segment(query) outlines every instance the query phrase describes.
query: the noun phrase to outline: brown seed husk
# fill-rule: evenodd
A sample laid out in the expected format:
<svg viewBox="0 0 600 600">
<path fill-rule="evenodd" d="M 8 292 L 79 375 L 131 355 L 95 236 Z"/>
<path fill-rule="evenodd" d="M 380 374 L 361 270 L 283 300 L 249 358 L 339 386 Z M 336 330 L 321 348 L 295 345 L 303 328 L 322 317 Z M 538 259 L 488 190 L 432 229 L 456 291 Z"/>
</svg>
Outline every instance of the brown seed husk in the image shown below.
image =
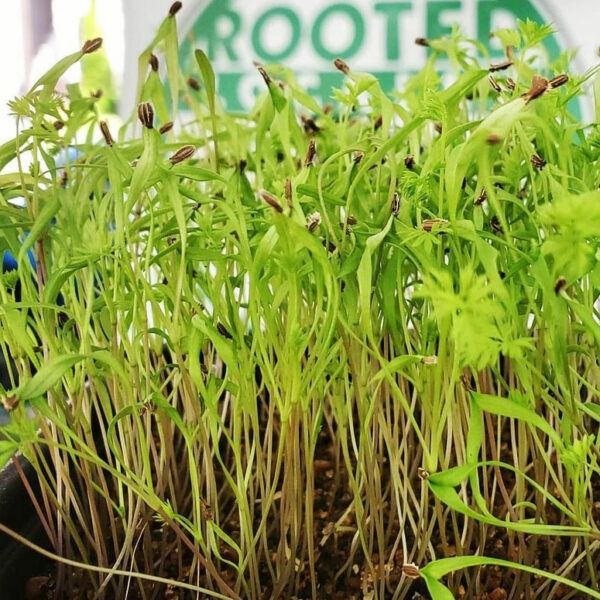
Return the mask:
<svg viewBox="0 0 600 600">
<path fill-rule="evenodd" d="M 313 165 L 315 156 L 316 154 L 316 144 L 314 139 L 312 139 L 309 143 L 309 148 L 308 146 L 307 154 L 305 160 L 305 166 L 309 166 Z"/>
<path fill-rule="evenodd" d="M 113 139 L 107 123 L 104 121 L 100 121 L 99 126 L 99 127 L 107 145 L 111 147 L 112 147 L 114 143 L 114 139 Z"/>
<path fill-rule="evenodd" d="M 293 197 L 292 184 L 290 179 L 288 178 L 285 183 L 284 194 L 287 203 L 289 208 L 292 208 L 293 204 Z"/>
<path fill-rule="evenodd" d="M 560 293 L 564 288 L 566 285 L 566 278 L 563 276 L 559 276 L 554 285 L 554 291 L 556 295 L 560 294 Z"/>
<path fill-rule="evenodd" d="M 173 165 L 177 164 L 192 157 L 196 151 L 196 147 L 192 145 L 185 145 L 178 149 L 169 159 Z"/>
<path fill-rule="evenodd" d="M 187 82 L 188 84 L 193 90 L 198 91 L 200 90 L 200 85 L 199 83 L 196 79 L 192 77 L 188 77 Z"/>
<path fill-rule="evenodd" d="M 100 37 L 85 41 L 83 45 L 81 51 L 84 54 L 89 54 L 94 52 L 98 50 L 102 45 L 103 41 L 104 40 Z"/>
<path fill-rule="evenodd" d="M 511 60 L 506 60 L 499 63 L 494 64 L 490 64 L 489 69 L 490 72 L 496 72 L 507 69 L 508 68 L 513 65 L 513 61 Z"/>
<path fill-rule="evenodd" d="M 159 132 L 160 134 L 164 134 L 172 130 L 174 125 L 172 121 L 170 121 L 165 123 L 159 128 Z"/>
<path fill-rule="evenodd" d="M 422 229 L 427 232 L 431 232 L 436 226 L 442 226 L 448 224 L 448 220 L 439 218 L 432 218 L 430 219 L 424 219 L 421 224 Z"/>
<path fill-rule="evenodd" d="M 334 66 L 340 71 L 345 74 L 347 74 L 351 71 L 348 65 L 344 60 L 340 58 L 336 58 L 334 61 Z"/>
<path fill-rule="evenodd" d="M 554 89 L 561 86 L 565 84 L 569 81 L 569 76 L 566 74 L 562 74 L 552 78 L 549 82 L 549 84 L 552 89 Z"/>
<path fill-rule="evenodd" d="M 260 198 L 267 204 L 277 212 L 279 213 L 283 213 L 283 209 L 279 201 L 274 195 L 267 191 L 265 190 L 260 192 Z"/>
<path fill-rule="evenodd" d="M 411 563 L 402 565 L 402 570 L 405 576 L 412 579 L 416 579 L 420 578 L 420 571 L 418 566 Z"/>
<path fill-rule="evenodd" d="M 144 102 L 138 105 L 138 117 L 143 126 L 149 129 L 153 129 L 154 115 L 154 110 L 150 102 Z"/>
<path fill-rule="evenodd" d="M 179 12 L 182 7 L 182 2 L 180 1 L 175 1 L 171 6 L 169 10 L 169 17 L 173 17 Z"/>
<path fill-rule="evenodd" d="M 540 75 L 535 75 L 532 80 L 532 85 L 529 91 L 522 95 L 526 98 L 526 102 L 528 103 L 533 100 L 542 95 L 548 90 L 549 86 L 549 80 L 544 77 L 538 76 Z"/>
</svg>

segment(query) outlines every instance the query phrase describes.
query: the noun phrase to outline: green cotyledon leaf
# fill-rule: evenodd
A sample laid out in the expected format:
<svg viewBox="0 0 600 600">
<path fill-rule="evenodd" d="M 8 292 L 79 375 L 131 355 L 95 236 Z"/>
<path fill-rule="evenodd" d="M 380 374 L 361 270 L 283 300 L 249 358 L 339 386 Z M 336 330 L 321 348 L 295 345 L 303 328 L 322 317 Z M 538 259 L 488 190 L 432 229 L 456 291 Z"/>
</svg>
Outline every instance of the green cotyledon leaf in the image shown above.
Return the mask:
<svg viewBox="0 0 600 600">
<path fill-rule="evenodd" d="M 232 343 L 219 333 L 219 331 L 207 320 L 200 317 L 200 315 L 197 315 L 192 318 L 192 325 L 200 330 L 201 333 L 210 340 L 218 354 L 225 364 L 230 368 L 236 367 L 237 363 L 235 359 L 235 354 Z"/>
<path fill-rule="evenodd" d="M 372 288 L 372 275 L 373 271 L 372 264 L 372 259 L 373 253 L 382 242 L 390 230 L 394 217 L 391 215 L 382 231 L 368 238 L 366 244 L 364 252 L 357 270 L 357 277 L 359 289 L 359 295 L 361 311 L 361 325 L 369 337 L 373 337 L 372 321 L 370 313 Z"/>
<path fill-rule="evenodd" d="M 85 354 L 75 354 L 55 357 L 47 361 L 37 372 L 34 376 L 23 383 L 13 392 L 16 397 L 19 401 L 28 401 L 34 399 L 43 395 L 56 385 L 71 368 L 78 363 L 89 357 Z"/>
<path fill-rule="evenodd" d="M 552 525 L 528 521 L 514 521 L 498 519 L 488 509 L 476 488 L 473 489 L 476 501 L 482 512 L 478 512 L 465 503 L 458 493 L 455 488 L 462 484 L 467 478 L 471 479 L 472 484 L 476 484 L 476 480 L 473 476 L 478 468 L 482 466 L 498 466 L 514 472 L 520 476 L 550 503 L 572 520 L 577 520 L 577 516 L 542 486 L 527 475 L 511 465 L 497 461 L 484 461 L 451 468 L 429 476 L 427 482 L 433 493 L 443 502 L 454 510 L 481 522 L 513 530 L 542 535 L 589 535 L 592 531 L 589 527 L 583 526 Z"/>
<path fill-rule="evenodd" d="M 39 78 L 31 87 L 31 92 L 42 86 L 47 86 L 52 92 L 57 84 L 59 79 L 67 70 L 81 59 L 84 55 L 82 51 L 78 51 L 63 58 Z"/>
<path fill-rule="evenodd" d="M 194 54 L 201 73 L 202 79 L 206 88 L 207 98 L 210 111 L 214 113 L 215 107 L 216 93 L 215 74 L 211 64 L 206 54 L 201 49 L 197 49 Z"/>
<path fill-rule="evenodd" d="M 45 362 L 35 374 L 10 393 L 15 396 L 18 401 L 31 401 L 42 396 L 52 389 L 75 365 L 85 360 L 90 359 L 104 364 L 109 367 L 111 372 L 119 378 L 126 389 L 130 393 L 130 387 L 128 379 L 122 367 L 115 358 L 107 350 L 98 350 L 87 354 L 67 354 L 54 357 Z"/>
<path fill-rule="evenodd" d="M 563 444 L 559 435 L 542 416 L 538 415 L 534 410 L 509 397 L 508 398 L 472 391 L 470 395 L 480 410 L 501 416 L 518 419 L 528 423 L 542 430 L 553 442 L 558 449 L 562 448 Z"/>
<path fill-rule="evenodd" d="M 174 166 L 170 169 L 170 173 L 178 175 L 179 177 L 198 181 L 218 181 L 224 183 L 228 182 L 223 176 L 210 169 L 193 165 L 179 164 Z"/>
<path fill-rule="evenodd" d="M 450 591 L 438 580 L 452 572 L 476 566 L 484 566 L 488 565 L 523 571 L 537 576 L 555 581 L 574 589 L 593 598 L 600 598 L 600 592 L 559 575 L 520 563 L 499 559 L 480 556 L 456 556 L 458 557 L 444 558 L 430 562 L 420 570 L 420 574 L 424 579 L 433 600 L 453 600 Z"/>
<path fill-rule="evenodd" d="M 32 248 L 35 243 L 60 209 L 60 200 L 58 195 L 54 195 L 47 199 L 42 208 L 29 233 L 23 242 L 19 251 L 18 261 L 20 265 L 26 259 L 28 251 Z"/>
<path fill-rule="evenodd" d="M 126 214 L 131 212 L 135 204 L 140 198 L 140 194 L 149 186 L 153 173 L 157 170 L 158 164 L 158 145 L 160 141 L 160 135 L 155 129 L 143 128 L 144 147 L 141 155 L 133 171 L 126 204 Z"/>
</svg>

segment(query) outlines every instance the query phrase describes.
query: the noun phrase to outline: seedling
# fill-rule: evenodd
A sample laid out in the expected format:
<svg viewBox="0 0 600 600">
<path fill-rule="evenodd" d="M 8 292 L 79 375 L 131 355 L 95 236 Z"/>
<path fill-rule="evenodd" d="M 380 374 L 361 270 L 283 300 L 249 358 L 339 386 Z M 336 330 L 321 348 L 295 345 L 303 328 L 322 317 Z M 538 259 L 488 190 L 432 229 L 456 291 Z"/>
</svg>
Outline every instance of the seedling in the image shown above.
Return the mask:
<svg viewBox="0 0 600 600">
<path fill-rule="evenodd" d="M 0 526 L 1 531 L 53 558 L 57 594 L 146 599 L 168 597 L 176 588 L 187 597 L 242 598 L 323 597 L 406 598 L 427 588 L 433 598 L 546 597 L 557 584 L 597 598 L 599 469 L 599 366 L 600 138 L 595 124 L 580 123 L 569 110 L 590 83 L 598 91 L 597 69 L 573 75 L 564 56 L 547 65 L 534 50 L 551 30 L 529 22 L 496 34 L 511 48 L 505 61 L 493 64 L 457 31 L 443 40 L 416 40 L 430 49 L 425 67 L 389 98 L 376 79 L 340 59 L 334 62 L 346 79 L 330 106 L 321 107 L 282 66 L 259 65 L 265 86 L 249 115 L 227 114 L 216 95 L 215 73 L 201 49 L 196 54 L 198 72 L 181 73 L 177 62 L 177 2 L 140 58 L 138 99 L 130 120 L 119 130 L 76 85 L 59 95 L 55 84 L 67 68 L 101 46 L 97 38 L 59 63 L 10 106 L 17 119 L 17 137 L 0 147 L 0 249 L 13 255 L 17 267 L 0 278 L 0 348 L 9 370 L 1 401 L 11 421 L 1 429 L 0 458 L 3 464 L 18 450 L 33 464 L 43 492 L 30 496 L 52 549 L 43 549 Z M 454 67 L 455 82 L 443 87 L 435 69 L 442 56 Z M 69 148 L 72 158 L 61 166 L 56 158 Z M 159 79 L 159 60 L 166 63 L 166 81 Z"/>
</svg>

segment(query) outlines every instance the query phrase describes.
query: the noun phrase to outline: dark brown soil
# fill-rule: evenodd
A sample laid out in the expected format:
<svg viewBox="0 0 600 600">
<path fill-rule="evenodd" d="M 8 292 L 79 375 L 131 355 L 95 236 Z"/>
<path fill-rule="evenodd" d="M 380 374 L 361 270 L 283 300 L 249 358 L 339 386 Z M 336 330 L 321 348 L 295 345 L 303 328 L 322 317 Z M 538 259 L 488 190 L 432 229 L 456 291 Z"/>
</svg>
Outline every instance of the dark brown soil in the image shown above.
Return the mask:
<svg viewBox="0 0 600 600">
<path fill-rule="evenodd" d="M 315 456 L 314 533 L 318 598 L 337 600 L 369 600 L 373 597 L 373 576 L 361 552 L 356 551 L 354 563 L 346 566 L 355 529 L 352 513 L 346 519 L 341 529 L 334 533 L 333 525 L 346 511 L 351 502 L 347 474 L 341 463 L 336 465 L 335 452 L 328 434 L 322 432 Z M 496 567 L 485 567 L 462 574 L 454 574 L 448 582 L 457 598 L 472 600 L 545 600 L 553 590 L 552 600 L 582 600 L 587 597 L 561 585 L 548 585 L 547 580 Z M 509 535 L 506 530 L 487 527 L 485 541 L 472 539 L 470 548 L 464 548 L 464 553 L 472 553 L 480 547 L 485 555 L 529 564 L 554 573 L 572 555 L 573 543 L 569 537 L 555 538 Z M 150 529 L 152 556 L 148 557 L 139 549 L 139 564 L 148 564 L 149 559 L 156 567 L 155 575 L 185 581 L 193 562 L 193 554 L 179 543 L 172 529 L 149 519 L 143 525 Z M 92 599 L 94 595 L 88 574 L 74 570 L 63 577 L 63 585 L 57 587 L 57 573 L 43 574 L 29 582 L 24 596 L 26 600 Z M 385 600 L 395 598 L 422 600 L 430 598 L 423 581 L 406 579 L 399 595 L 394 595 L 402 579 L 403 554 L 400 549 L 395 554 L 392 564 L 384 564 L 376 554 L 370 557 L 376 574 L 386 571 L 384 595 L 374 596 Z M 180 600 L 196 598 L 194 593 L 170 586 L 158 586 L 148 581 L 140 585 L 132 582 L 127 596 L 128 600 Z M 286 588 L 278 592 L 277 598 L 298 600 L 312 598 L 311 574 L 305 561 L 296 568 L 295 595 Z M 435 529 L 431 540 L 438 556 L 451 556 L 457 553 L 456 545 L 447 540 L 445 545 Z M 580 561 L 568 577 L 588 583 L 589 578 L 585 561 Z M 229 586 L 236 587 L 236 572 L 221 562 L 220 575 Z M 272 579 L 265 564 L 263 571 L 265 599 L 274 598 Z M 600 525 L 600 480 L 594 481 L 596 522 Z M 544 519 L 547 523 L 559 522 L 558 510 L 545 506 Z M 504 519 L 507 510 L 498 493 L 494 513 Z M 504 483 L 509 492 L 515 483 L 512 471 L 502 472 Z M 234 561 L 236 557 L 226 545 L 221 546 L 222 557 Z M 235 538 L 239 531 L 237 521 L 232 517 L 228 533 Z M 390 522 L 389 538 L 393 540 L 398 533 L 399 523 Z M 108 587 L 103 600 L 123 600 Z M 272 527 L 271 548 L 277 548 L 277 527 Z M 508 444 L 504 444 L 503 461 L 512 462 Z M 536 590 L 545 583 L 545 590 L 536 596 Z M 423 483 L 415 477 L 415 490 Z M 200 584 L 211 585 L 208 580 Z M 593 556 L 596 565 L 599 557 Z"/>
</svg>

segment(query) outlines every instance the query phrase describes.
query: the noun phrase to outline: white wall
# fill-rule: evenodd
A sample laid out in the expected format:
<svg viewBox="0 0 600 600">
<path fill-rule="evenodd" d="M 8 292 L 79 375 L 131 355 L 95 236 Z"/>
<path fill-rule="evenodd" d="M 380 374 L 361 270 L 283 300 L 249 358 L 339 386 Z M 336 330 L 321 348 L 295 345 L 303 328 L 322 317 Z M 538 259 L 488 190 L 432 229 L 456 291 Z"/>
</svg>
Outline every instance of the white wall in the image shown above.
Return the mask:
<svg viewBox="0 0 600 600">
<path fill-rule="evenodd" d="M 15 133 L 15 119 L 9 115 L 7 102 L 16 96 L 25 93 L 33 82 L 50 67 L 64 56 L 74 52 L 81 47 L 80 25 L 81 19 L 89 10 L 91 0 L 52 0 L 53 20 L 54 32 L 41 48 L 31 64 L 26 69 L 25 42 L 28 4 L 22 0 L 0 0 L 0 22 L 3 26 L 0 38 L 0 50 L 2 77 L 0 88 L 0 140 L 5 141 Z M 104 33 L 105 45 L 116 80 L 121 83 L 125 61 L 125 44 L 122 2 L 127 0 L 96 0 L 97 21 Z M 73 67 L 66 75 L 62 83 L 77 81 L 80 75 L 77 67 Z M 35 9 L 35 0 L 32 4 Z"/>
</svg>

